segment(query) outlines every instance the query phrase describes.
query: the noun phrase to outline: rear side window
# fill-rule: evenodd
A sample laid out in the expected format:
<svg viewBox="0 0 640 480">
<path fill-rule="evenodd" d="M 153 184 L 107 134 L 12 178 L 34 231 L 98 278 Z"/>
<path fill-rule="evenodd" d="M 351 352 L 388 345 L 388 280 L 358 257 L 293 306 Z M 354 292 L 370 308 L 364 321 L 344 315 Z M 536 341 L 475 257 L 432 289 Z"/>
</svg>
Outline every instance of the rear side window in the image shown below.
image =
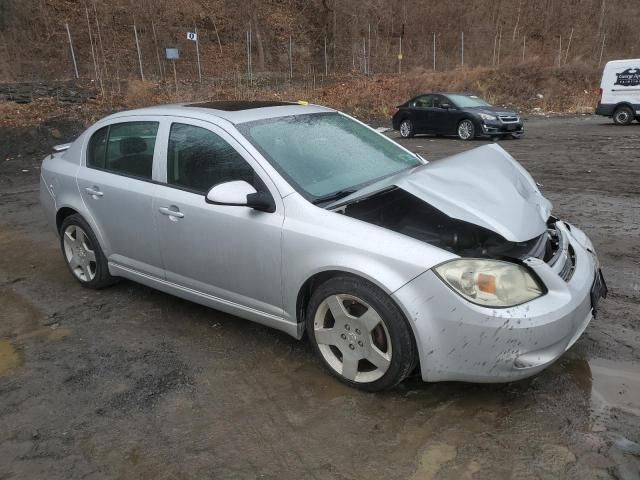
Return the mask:
<svg viewBox="0 0 640 480">
<path fill-rule="evenodd" d="M 125 122 L 127 123 L 114 124 L 103 128 L 94 133 L 90 140 L 87 155 L 87 166 L 125 175 L 148 179 L 152 178 L 153 157 L 159 122 Z"/>
<path fill-rule="evenodd" d="M 174 123 L 171 128 L 168 147 L 167 170 L 167 184 L 186 188 L 201 193 L 205 193 L 213 186 L 227 181 L 243 180 L 255 186 L 253 169 L 235 149 L 219 136 L 209 130 L 191 125 Z"/>
<path fill-rule="evenodd" d="M 413 107 L 431 107 L 432 105 L 432 96 L 428 95 L 418 97 L 413 103 Z"/>
</svg>

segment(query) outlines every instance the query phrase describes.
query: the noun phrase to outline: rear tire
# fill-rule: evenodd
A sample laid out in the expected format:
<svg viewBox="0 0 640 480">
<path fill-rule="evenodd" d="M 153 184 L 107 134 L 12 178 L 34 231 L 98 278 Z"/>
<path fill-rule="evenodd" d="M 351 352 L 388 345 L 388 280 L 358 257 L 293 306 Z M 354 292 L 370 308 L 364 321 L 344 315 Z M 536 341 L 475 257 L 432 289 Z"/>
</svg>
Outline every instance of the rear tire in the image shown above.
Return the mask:
<svg viewBox="0 0 640 480">
<path fill-rule="evenodd" d="M 400 309 L 384 291 L 364 279 L 346 275 L 333 278 L 320 285 L 312 294 L 306 312 L 306 328 L 312 347 L 327 370 L 345 384 L 366 391 L 373 392 L 392 388 L 404 380 L 416 368 L 418 356 L 412 330 Z"/>
<path fill-rule="evenodd" d="M 60 242 L 64 260 L 70 272 L 83 287 L 94 289 L 104 288 L 117 282 L 118 278 L 110 275 L 106 258 L 91 228 L 81 215 L 75 213 L 65 218 L 60 228 Z"/>
<path fill-rule="evenodd" d="M 632 123 L 634 119 L 634 111 L 630 107 L 626 106 L 619 106 L 615 111 L 613 115 L 613 120 L 615 124 L 620 125 L 628 125 Z"/>
<path fill-rule="evenodd" d="M 406 138 L 414 137 L 415 133 L 414 127 L 412 121 L 408 119 L 404 119 L 401 123 L 399 129 L 401 137 Z"/>
</svg>

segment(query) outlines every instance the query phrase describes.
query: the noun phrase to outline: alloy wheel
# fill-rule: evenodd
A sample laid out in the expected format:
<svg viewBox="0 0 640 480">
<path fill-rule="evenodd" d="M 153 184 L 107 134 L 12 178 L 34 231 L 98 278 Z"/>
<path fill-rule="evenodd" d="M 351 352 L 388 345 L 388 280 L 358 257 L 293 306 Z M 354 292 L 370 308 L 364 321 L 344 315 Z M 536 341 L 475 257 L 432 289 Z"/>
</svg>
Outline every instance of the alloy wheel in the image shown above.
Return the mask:
<svg viewBox="0 0 640 480">
<path fill-rule="evenodd" d="M 391 364 L 392 352 L 390 335 L 383 319 L 371 306 L 356 296 L 345 294 L 338 294 L 327 297 L 317 308 L 314 318 L 314 335 L 321 354 L 331 368 L 348 380 L 359 383 L 375 382 L 386 373 Z"/>
<path fill-rule="evenodd" d="M 406 138 L 412 135 L 412 125 L 410 121 L 408 120 L 403 120 L 400 126 L 400 133 L 402 137 Z"/>
<path fill-rule="evenodd" d="M 458 127 L 458 135 L 460 139 L 464 140 L 468 140 L 472 138 L 474 134 L 474 127 L 473 123 L 469 120 L 463 120 Z"/>
<path fill-rule="evenodd" d="M 83 282 L 90 282 L 95 278 L 97 269 L 96 256 L 91 244 L 90 240 L 86 233 L 81 227 L 71 224 L 63 231 L 63 242 L 65 258 L 71 270 L 76 277 Z"/>
</svg>

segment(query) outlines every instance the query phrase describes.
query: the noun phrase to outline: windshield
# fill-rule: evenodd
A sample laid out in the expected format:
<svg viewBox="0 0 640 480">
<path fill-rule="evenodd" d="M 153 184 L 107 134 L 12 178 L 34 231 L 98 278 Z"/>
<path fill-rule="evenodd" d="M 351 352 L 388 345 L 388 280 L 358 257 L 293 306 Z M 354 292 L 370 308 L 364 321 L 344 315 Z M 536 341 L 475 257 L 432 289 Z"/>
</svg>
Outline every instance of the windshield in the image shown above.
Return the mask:
<svg viewBox="0 0 640 480">
<path fill-rule="evenodd" d="M 453 103 L 460 108 L 479 107 L 486 107 L 491 105 L 477 96 L 473 95 L 467 95 L 449 94 L 448 96 Z"/>
<path fill-rule="evenodd" d="M 238 129 L 265 157 L 303 196 L 312 201 L 343 192 L 356 190 L 381 178 L 421 164 L 416 156 L 359 123 L 339 113 L 317 113 L 267 119 L 238 125 Z"/>
</svg>

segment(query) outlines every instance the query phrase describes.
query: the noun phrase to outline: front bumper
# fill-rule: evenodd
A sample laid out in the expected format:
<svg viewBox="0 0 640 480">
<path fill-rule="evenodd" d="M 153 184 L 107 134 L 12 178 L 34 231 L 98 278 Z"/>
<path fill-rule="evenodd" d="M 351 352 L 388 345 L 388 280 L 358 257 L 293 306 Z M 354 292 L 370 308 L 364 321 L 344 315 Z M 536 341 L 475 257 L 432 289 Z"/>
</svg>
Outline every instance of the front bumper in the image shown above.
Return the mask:
<svg viewBox="0 0 640 480">
<path fill-rule="evenodd" d="M 512 123 L 506 123 L 499 121 L 481 121 L 481 134 L 484 136 L 497 136 L 512 135 L 518 137 L 524 135 L 524 127 L 522 122 Z"/>
<path fill-rule="evenodd" d="M 536 258 L 526 260 L 527 265 L 536 272 L 548 290 L 542 297 L 518 306 L 507 308 L 487 308 L 473 304 L 465 300 L 446 285 L 430 270 L 395 292 L 394 297 L 412 323 L 419 351 L 422 376 L 425 381 L 505 382 L 529 377 L 549 366 L 574 344 L 586 328 L 593 315 L 591 292 L 599 267 L 591 241 L 578 229 L 559 222 L 555 224 L 568 241 L 565 246 L 575 257 L 575 268 L 568 282 L 561 277 L 561 264 L 552 266 Z"/>
</svg>

